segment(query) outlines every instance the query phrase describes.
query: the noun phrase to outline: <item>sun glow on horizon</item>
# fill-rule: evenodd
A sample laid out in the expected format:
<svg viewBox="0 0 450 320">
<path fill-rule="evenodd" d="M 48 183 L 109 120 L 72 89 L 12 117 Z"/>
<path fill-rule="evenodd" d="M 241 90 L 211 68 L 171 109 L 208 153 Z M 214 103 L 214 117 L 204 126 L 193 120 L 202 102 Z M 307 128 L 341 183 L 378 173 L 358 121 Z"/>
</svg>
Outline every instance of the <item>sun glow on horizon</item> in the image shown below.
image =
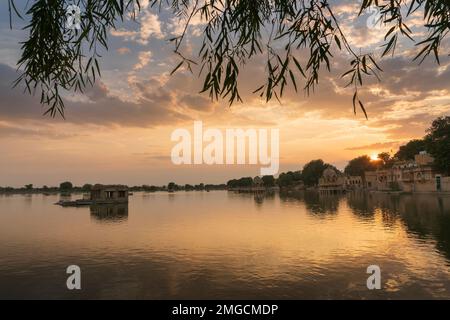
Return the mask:
<svg viewBox="0 0 450 320">
<path fill-rule="evenodd" d="M 370 158 L 372 161 L 378 161 L 379 159 L 378 155 L 374 153 L 374 154 L 371 155 Z"/>
</svg>

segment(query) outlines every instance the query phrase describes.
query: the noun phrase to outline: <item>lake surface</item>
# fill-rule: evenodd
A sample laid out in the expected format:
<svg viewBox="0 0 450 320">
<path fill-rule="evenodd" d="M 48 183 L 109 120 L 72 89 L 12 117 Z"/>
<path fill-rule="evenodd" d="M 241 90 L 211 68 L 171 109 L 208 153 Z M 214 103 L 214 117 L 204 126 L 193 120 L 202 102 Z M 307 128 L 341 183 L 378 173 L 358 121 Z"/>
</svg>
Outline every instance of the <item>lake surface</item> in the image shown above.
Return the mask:
<svg viewBox="0 0 450 320">
<path fill-rule="evenodd" d="M 323 299 L 357 299 L 450 298 L 450 197 L 425 195 L 349 194 L 345 196 L 320 196 L 314 193 L 260 196 L 219 192 L 134 193 L 128 206 L 65 208 L 52 205 L 61 198 L 57 195 L 0 195 L 0 299 L 14 298 L 163 299 Z M 66 288 L 66 268 L 70 265 L 80 265 L 82 291 L 71 291 Z M 369 276 L 366 272 L 368 265 L 377 265 L 381 268 L 382 290 L 367 290 L 366 281 Z"/>
</svg>

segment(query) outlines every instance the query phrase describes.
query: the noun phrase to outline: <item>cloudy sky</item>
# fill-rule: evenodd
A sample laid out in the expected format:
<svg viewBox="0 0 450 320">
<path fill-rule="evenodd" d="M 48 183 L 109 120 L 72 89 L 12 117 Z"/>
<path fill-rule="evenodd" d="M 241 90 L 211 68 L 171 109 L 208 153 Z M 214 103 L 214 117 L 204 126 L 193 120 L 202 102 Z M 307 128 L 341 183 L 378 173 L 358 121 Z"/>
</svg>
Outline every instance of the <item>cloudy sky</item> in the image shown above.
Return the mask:
<svg viewBox="0 0 450 320">
<path fill-rule="evenodd" d="M 260 86 L 265 64 L 260 57 L 241 70 L 241 93 L 245 102 L 230 106 L 224 101 L 212 102 L 207 95 L 199 94 L 203 80 L 183 69 L 170 77 L 170 72 L 179 62 L 168 39 L 180 33 L 181 24 L 168 11 L 158 12 L 144 5 L 137 22 L 126 22 L 109 33 L 109 51 L 105 51 L 101 60 L 102 78 L 84 96 L 70 94 L 66 96 L 66 120 L 44 117 L 38 97 L 32 97 L 10 86 L 17 77 L 16 63 L 20 55 L 20 42 L 27 38 L 27 33 L 21 29 L 25 23 L 15 18 L 11 31 L 6 1 L 1 1 L 0 9 L 0 186 L 21 186 L 27 183 L 38 185 L 56 185 L 65 179 L 77 183 L 124 183 L 129 185 L 179 183 L 222 183 L 231 178 L 242 176 L 256 176 L 259 172 L 259 166 L 173 166 L 169 156 L 174 143 L 170 141 L 171 132 L 178 128 L 192 129 L 194 120 L 202 120 L 205 127 L 224 129 L 229 128 L 280 128 L 280 148 L 281 170 L 299 170 L 309 160 L 320 158 L 341 168 L 353 157 L 364 154 L 372 155 L 384 151 L 394 151 L 409 139 L 422 137 L 434 118 L 450 114 L 450 95 L 448 85 L 450 78 L 449 59 L 443 56 L 440 66 L 430 59 L 420 66 L 411 61 L 417 50 L 411 41 L 401 41 L 395 57 L 385 58 L 380 64 L 384 71 L 381 83 L 372 82 L 365 86 L 362 95 L 369 117 L 368 121 L 361 112 L 353 115 L 352 90 L 344 88 L 345 82 L 338 76 L 348 69 L 349 57 L 344 54 L 336 54 L 331 73 L 323 73 L 319 86 L 311 97 L 288 90 L 280 103 L 276 101 L 266 103 L 250 92 Z M 371 14 L 357 18 L 354 13 L 358 5 L 357 1 L 333 1 L 333 5 L 353 47 L 364 52 L 374 51 L 379 57 L 384 33 L 384 29 L 369 27 Z M 202 32 L 202 21 L 196 21 L 189 31 L 185 51 L 194 57 Z M 409 20 L 417 35 L 423 34 L 423 30 L 416 26 L 421 22 L 420 13 Z M 27 1 L 18 1 L 18 9 L 22 8 Z"/>
</svg>

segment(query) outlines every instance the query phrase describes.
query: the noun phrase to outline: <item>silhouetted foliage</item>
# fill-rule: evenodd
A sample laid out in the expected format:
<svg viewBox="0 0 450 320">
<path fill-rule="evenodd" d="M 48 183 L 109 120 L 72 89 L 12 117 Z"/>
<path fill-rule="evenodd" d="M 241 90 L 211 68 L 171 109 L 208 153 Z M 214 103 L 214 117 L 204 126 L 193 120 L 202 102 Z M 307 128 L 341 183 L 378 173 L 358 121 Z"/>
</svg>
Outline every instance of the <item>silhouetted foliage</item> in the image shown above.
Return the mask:
<svg viewBox="0 0 450 320">
<path fill-rule="evenodd" d="M 176 183 L 172 182 L 170 182 L 167 187 L 168 190 L 171 191 L 176 191 L 180 188 L 179 187 Z"/>
<path fill-rule="evenodd" d="M 379 164 L 382 168 L 391 168 L 393 165 L 395 161 L 395 160 L 391 155 L 389 152 L 383 152 L 379 154 L 378 153 Z"/>
<path fill-rule="evenodd" d="M 340 171 L 335 167 L 329 164 L 325 163 L 322 159 L 317 159 L 319 160 L 315 160 L 311 161 L 305 165 L 302 171 L 302 179 L 305 185 L 309 187 L 317 185 L 320 177 L 322 177 L 322 175 L 325 169 L 329 167 L 333 168 L 336 172 Z"/>
<path fill-rule="evenodd" d="M 344 173 L 350 176 L 364 176 L 365 171 L 375 171 L 378 167 L 379 164 L 375 161 L 371 160 L 370 156 L 364 155 L 351 160 L 346 167 L 344 171 Z"/>
<path fill-rule="evenodd" d="M 212 99 L 227 98 L 230 103 L 241 100 L 238 86 L 241 69 L 251 60 L 257 57 L 265 57 L 265 80 L 254 90 L 268 101 L 273 98 L 280 98 L 288 85 L 296 91 L 302 86 L 306 93 L 310 93 L 319 82 L 319 74 L 324 69 L 330 71 L 334 51 L 344 51 L 349 57 L 349 70 L 342 75 L 354 89 L 353 101 L 354 113 L 358 107 L 368 116 L 357 91 L 363 84 L 365 76 L 379 79 L 381 70 L 372 52 L 364 53 L 348 41 L 332 8 L 331 1 L 323 0 L 258 0 L 150 0 L 151 5 L 162 9 L 170 8 L 175 17 L 184 17 L 183 33 L 171 40 L 174 44 L 174 53 L 182 59 L 173 72 L 184 66 L 190 70 L 198 63 L 204 79 L 203 92 L 208 92 Z M 79 0 L 74 2 L 81 7 L 81 31 L 68 30 L 65 25 L 65 7 L 73 2 L 65 0 L 36 0 L 29 3 L 24 13 L 18 11 L 14 0 L 8 0 L 10 16 L 14 13 L 30 22 L 25 28 L 30 33 L 22 45 L 22 55 L 18 62 L 23 71 L 17 82 L 24 82 L 30 94 L 37 90 L 41 97 L 41 103 L 49 106 L 47 112 L 53 116 L 57 113 L 64 114 L 64 105 L 60 91 L 83 91 L 88 85 L 92 85 L 100 75 L 99 58 L 101 49 L 108 49 L 108 32 L 116 27 L 116 22 L 130 16 L 134 19 L 140 8 L 139 0 L 120 0 L 98 1 Z M 449 30 L 448 0 L 397 0 L 393 1 L 363 0 L 358 13 L 362 14 L 372 6 L 377 6 L 381 14 L 380 21 L 388 27 L 382 56 L 394 54 L 400 35 L 412 39 L 413 33 L 405 23 L 406 18 L 423 9 L 423 26 L 426 31 L 416 34 L 417 53 L 415 59 L 421 61 L 432 54 L 439 63 L 439 49 Z M 205 21 L 202 45 L 198 52 L 199 62 L 185 56 L 192 45 L 183 47 L 187 29 L 194 19 Z"/>
<path fill-rule="evenodd" d="M 70 182 L 66 181 L 66 182 L 61 183 L 59 187 L 60 190 L 65 191 L 72 190 L 73 188 L 73 184 Z"/>
<path fill-rule="evenodd" d="M 295 171 L 297 172 L 288 171 L 290 172 L 282 173 L 280 174 L 277 180 L 278 185 L 281 187 L 286 187 L 294 185 L 300 181 L 302 181 L 302 176 L 301 171 Z"/>
<path fill-rule="evenodd" d="M 229 188 L 248 187 L 251 187 L 253 184 L 253 179 L 250 177 L 245 177 L 238 179 L 234 179 L 227 182 L 228 189 Z"/>
<path fill-rule="evenodd" d="M 200 184 L 194 186 L 195 190 L 198 191 L 202 191 L 206 188 L 205 187 L 204 183 L 200 183 Z"/>
<path fill-rule="evenodd" d="M 271 187 L 275 186 L 275 178 L 271 175 L 265 175 L 267 176 L 263 176 L 262 179 L 264 183 L 264 186 L 267 187 Z"/>
<path fill-rule="evenodd" d="M 426 141 L 424 140 L 415 139 L 410 141 L 405 145 L 401 146 L 400 147 L 398 151 L 395 155 L 395 157 L 399 160 L 414 160 L 414 156 L 418 154 L 422 151 L 427 151 Z"/>
<path fill-rule="evenodd" d="M 425 138 L 427 145 L 428 150 L 435 159 L 434 163 L 437 170 L 450 176 L 450 116 L 445 117 L 441 117 L 433 121 L 431 127 L 427 130 L 428 134 Z"/>
<path fill-rule="evenodd" d="M 90 191 L 92 188 L 92 184 L 85 184 L 82 186 L 82 190 L 85 191 Z"/>
</svg>

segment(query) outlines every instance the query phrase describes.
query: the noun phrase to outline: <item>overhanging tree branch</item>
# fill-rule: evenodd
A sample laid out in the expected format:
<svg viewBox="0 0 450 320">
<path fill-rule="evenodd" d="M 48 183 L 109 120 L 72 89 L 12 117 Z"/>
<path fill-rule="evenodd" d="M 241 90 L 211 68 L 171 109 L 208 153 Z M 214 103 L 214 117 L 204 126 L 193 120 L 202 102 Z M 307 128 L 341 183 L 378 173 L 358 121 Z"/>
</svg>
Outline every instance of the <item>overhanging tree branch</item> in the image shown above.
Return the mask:
<svg viewBox="0 0 450 320">
<path fill-rule="evenodd" d="M 150 5 L 161 10 L 169 7 L 175 17 L 185 17 L 182 35 L 171 39 L 174 43 L 174 51 L 181 59 L 172 73 L 184 65 L 192 72 L 192 66 L 198 63 L 200 68 L 200 76 L 204 77 L 202 92 L 208 92 L 212 99 L 227 98 L 230 104 L 242 100 L 238 87 L 242 69 L 251 60 L 261 56 L 266 57 L 265 81 L 254 90 L 268 101 L 274 97 L 280 99 L 288 85 L 298 92 L 300 78 L 304 78 L 304 91 L 308 96 L 319 82 L 321 70 L 330 71 L 335 52 L 344 51 L 351 56 L 350 69 L 342 75 L 354 89 L 353 101 L 354 113 L 359 108 L 367 115 L 366 109 L 359 96 L 359 89 L 363 86 L 365 77 L 374 77 L 379 80 L 382 71 L 373 53 L 359 53 L 351 46 L 328 0 L 151 0 Z M 12 0 L 8 0 L 10 17 L 14 14 L 24 17 L 29 23 L 25 28 L 29 33 L 29 37 L 22 45 L 22 54 L 18 64 L 23 72 L 14 84 L 24 83 L 29 93 L 39 92 L 42 104 L 48 106 L 47 113 L 54 117 L 57 113 L 64 115 L 64 104 L 61 91 L 82 91 L 93 84 L 100 75 L 100 49 L 108 49 L 108 30 L 116 28 L 116 21 L 123 21 L 129 14 L 133 20 L 140 9 L 140 0 L 78 0 L 73 2 L 82 8 L 81 30 L 75 31 L 65 28 L 65 9 L 69 1 L 59 0 L 36 0 L 22 15 Z M 439 64 L 439 50 L 449 31 L 450 6 L 448 0 L 363 0 L 358 15 L 374 7 L 380 11 L 380 22 L 388 28 L 381 58 L 394 53 L 400 36 L 413 40 L 413 33 L 405 22 L 406 18 L 419 11 L 423 10 L 423 27 L 429 33 L 417 42 L 418 52 L 415 59 L 421 62 L 432 54 Z M 204 20 L 202 40 L 197 59 L 187 58 L 183 51 L 183 41 L 195 16 Z"/>
</svg>

